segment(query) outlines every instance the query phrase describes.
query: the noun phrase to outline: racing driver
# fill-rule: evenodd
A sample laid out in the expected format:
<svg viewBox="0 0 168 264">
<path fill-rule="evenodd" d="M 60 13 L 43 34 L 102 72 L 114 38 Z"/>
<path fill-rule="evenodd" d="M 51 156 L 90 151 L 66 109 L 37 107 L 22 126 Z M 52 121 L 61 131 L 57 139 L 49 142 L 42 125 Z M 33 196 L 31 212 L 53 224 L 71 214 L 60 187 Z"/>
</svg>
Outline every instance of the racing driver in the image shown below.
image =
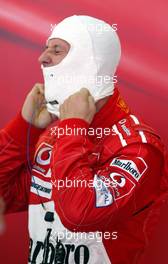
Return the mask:
<svg viewBox="0 0 168 264">
<path fill-rule="evenodd" d="M 1 166 L 0 173 L 0 195 L 5 200 L 5 213 L 29 210 L 30 253 L 28 262 L 34 264 L 74 264 L 125 264 L 138 263 L 153 234 L 159 213 L 159 209 L 164 200 L 167 188 L 165 173 L 165 149 L 157 133 L 131 112 L 127 104 L 121 96 L 115 81 L 115 74 L 121 55 L 120 41 L 114 28 L 105 22 L 96 18 L 80 15 L 75 15 L 65 19 L 55 26 L 50 36 L 47 40 L 45 49 L 39 58 L 45 84 L 36 83 L 27 96 L 21 110 L 17 115 L 0 133 L 0 144 L 1 148 L 0 157 Z"/>
</svg>

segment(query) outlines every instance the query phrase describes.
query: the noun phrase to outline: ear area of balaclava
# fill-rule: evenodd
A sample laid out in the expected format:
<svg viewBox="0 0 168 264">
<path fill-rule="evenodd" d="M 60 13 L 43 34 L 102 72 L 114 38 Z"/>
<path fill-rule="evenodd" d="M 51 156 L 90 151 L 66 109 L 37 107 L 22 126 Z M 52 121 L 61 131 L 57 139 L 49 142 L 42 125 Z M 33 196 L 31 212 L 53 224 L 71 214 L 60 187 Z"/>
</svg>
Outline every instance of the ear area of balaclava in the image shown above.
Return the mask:
<svg viewBox="0 0 168 264">
<path fill-rule="evenodd" d="M 115 30 L 110 25 L 103 21 L 99 19 L 93 17 L 87 16 L 78 16 L 87 29 L 89 34 L 91 38 L 93 49 L 95 59 L 98 69 L 98 74 L 101 76 L 105 75 L 114 76 L 116 70 L 120 60 L 121 54 L 121 46 L 119 38 Z"/>
</svg>

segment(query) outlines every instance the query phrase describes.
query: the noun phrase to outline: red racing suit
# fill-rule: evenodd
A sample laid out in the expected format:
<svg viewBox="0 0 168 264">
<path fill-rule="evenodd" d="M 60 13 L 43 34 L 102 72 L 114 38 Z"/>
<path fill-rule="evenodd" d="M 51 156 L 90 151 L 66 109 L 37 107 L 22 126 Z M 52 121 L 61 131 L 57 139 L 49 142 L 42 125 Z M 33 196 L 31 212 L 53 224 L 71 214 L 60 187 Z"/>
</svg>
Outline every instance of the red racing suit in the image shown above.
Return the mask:
<svg viewBox="0 0 168 264">
<path fill-rule="evenodd" d="M 95 116 L 90 125 L 82 119 L 73 118 L 54 122 L 45 130 L 36 128 L 27 123 L 19 114 L 0 132 L 0 144 L 1 148 L 0 157 L 0 195 L 6 200 L 6 213 L 29 210 L 30 253 L 29 258 L 29 263 L 47 263 L 105 264 L 109 263 L 116 264 L 138 263 L 139 259 L 147 245 L 157 221 L 159 209 L 167 194 L 167 179 L 164 171 L 165 163 L 165 149 L 159 138 L 153 130 L 142 122 L 134 115 L 130 111 L 116 88 L 114 94 Z"/>
</svg>

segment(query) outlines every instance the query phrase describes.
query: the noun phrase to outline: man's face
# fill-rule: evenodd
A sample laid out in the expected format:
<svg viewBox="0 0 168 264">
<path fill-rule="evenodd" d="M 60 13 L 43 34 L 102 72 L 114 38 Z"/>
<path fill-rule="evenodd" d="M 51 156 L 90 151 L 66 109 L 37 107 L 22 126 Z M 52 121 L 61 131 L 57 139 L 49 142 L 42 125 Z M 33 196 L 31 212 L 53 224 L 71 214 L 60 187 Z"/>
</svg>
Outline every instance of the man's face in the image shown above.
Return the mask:
<svg viewBox="0 0 168 264">
<path fill-rule="evenodd" d="M 59 64 L 68 53 L 70 48 L 70 44 L 63 40 L 62 39 L 54 38 L 55 39 L 51 39 L 48 41 L 48 45 L 46 45 L 45 49 L 40 56 L 38 60 L 39 60 L 40 64 L 41 64 L 45 67 L 53 66 Z"/>
</svg>

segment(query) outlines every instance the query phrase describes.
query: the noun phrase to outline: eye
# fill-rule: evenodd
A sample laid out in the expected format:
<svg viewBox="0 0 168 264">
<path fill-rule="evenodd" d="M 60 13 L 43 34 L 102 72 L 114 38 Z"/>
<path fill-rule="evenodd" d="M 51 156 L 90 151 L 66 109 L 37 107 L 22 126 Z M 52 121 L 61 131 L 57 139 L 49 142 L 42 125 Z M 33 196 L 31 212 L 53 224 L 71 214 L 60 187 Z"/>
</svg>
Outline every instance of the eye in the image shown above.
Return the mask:
<svg viewBox="0 0 168 264">
<path fill-rule="evenodd" d="M 55 54 L 59 54 L 63 51 L 62 50 L 56 49 L 55 52 Z"/>
</svg>

